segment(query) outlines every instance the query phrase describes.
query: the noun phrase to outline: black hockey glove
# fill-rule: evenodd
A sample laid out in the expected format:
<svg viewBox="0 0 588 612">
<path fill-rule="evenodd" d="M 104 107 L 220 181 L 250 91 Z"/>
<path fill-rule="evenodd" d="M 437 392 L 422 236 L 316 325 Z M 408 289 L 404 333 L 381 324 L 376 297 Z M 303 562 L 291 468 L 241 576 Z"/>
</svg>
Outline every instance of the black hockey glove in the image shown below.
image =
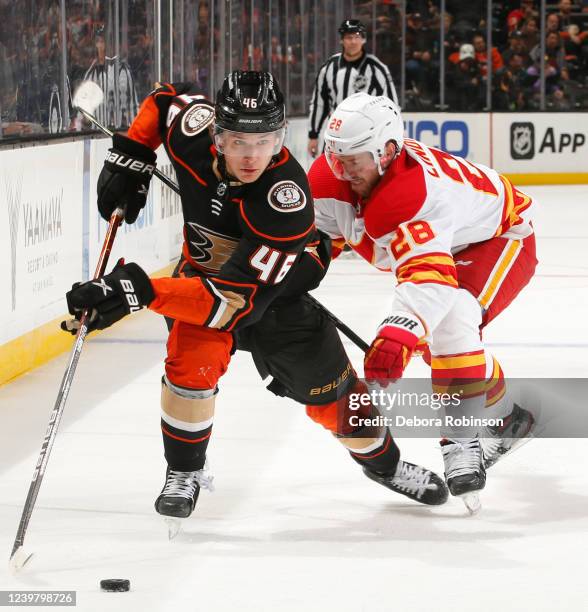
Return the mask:
<svg viewBox="0 0 588 612">
<path fill-rule="evenodd" d="M 84 310 L 89 309 L 90 313 L 88 325 L 88 331 L 107 328 L 125 316 L 150 304 L 155 296 L 149 277 L 136 263 L 125 264 L 120 260 L 111 273 L 98 279 L 83 283 L 75 283 L 66 295 L 68 310 L 76 319 L 61 322 L 62 329 L 75 335 L 79 327 L 79 321 Z"/>
<path fill-rule="evenodd" d="M 145 205 L 151 178 L 155 169 L 156 155 L 149 147 L 120 134 L 113 134 L 113 146 L 109 151 L 98 179 L 97 185 L 98 207 L 100 214 L 105 220 L 109 220 L 114 210 L 120 206 L 126 206 L 125 219 L 127 223 L 135 222 L 141 210 Z"/>
</svg>

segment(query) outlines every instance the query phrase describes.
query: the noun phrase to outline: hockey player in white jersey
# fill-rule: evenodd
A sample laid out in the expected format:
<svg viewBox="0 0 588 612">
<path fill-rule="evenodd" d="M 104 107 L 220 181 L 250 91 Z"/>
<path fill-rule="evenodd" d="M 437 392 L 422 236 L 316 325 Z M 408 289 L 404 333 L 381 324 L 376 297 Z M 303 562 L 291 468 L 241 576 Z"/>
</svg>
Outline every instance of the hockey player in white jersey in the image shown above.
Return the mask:
<svg viewBox="0 0 588 612">
<path fill-rule="evenodd" d="M 440 442 L 450 493 L 470 497 L 466 502 L 471 511 L 476 503 L 476 492 L 485 487 L 485 469 L 511 447 L 513 438 L 524 436 L 532 425 L 532 416 L 509 400 L 501 366 L 484 346 L 481 333 L 484 327 L 506 308 L 533 276 L 536 264 L 534 231 L 531 224 L 534 202 L 494 170 L 404 137 L 403 121 L 398 106 L 389 98 L 358 93 L 341 102 L 331 117 L 325 136 L 325 153 L 315 161 L 308 174 L 315 203 L 317 226 L 332 237 L 335 253 L 347 243 L 373 266 L 394 273 L 398 282 L 390 316 L 381 323 L 364 361 L 365 378 L 381 381 L 398 380 L 414 353 L 419 351 L 430 365 L 434 391 L 460 393 L 462 411 L 502 419 L 502 427 L 473 434 L 470 430 L 451 429 Z M 480 434 L 497 436 L 480 445 Z"/>
</svg>

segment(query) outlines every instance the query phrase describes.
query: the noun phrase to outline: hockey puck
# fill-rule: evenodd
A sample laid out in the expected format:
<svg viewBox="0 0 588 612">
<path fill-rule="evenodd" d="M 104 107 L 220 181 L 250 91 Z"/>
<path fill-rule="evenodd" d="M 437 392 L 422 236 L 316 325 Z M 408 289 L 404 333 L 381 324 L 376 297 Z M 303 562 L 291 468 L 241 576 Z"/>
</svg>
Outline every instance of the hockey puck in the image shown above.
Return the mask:
<svg viewBox="0 0 588 612">
<path fill-rule="evenodd" d="M 104 579 L 100 581 L 100 586 L 101 590 L 109 592 L 125 592 L 130 590 L 130 580 L 126 579 Z"/>
</svg>

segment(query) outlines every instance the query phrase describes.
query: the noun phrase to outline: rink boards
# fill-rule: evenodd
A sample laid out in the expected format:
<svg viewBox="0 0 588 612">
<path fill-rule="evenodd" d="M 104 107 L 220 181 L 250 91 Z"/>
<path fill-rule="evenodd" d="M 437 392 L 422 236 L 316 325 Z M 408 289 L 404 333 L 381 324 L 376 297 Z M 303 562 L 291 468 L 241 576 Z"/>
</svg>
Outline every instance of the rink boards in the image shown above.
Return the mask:
<svg viewBox="0 0 588 612">
<path fill-rule="evenodd" d="M 0 384 L 46 361 L 71 345 L 72 339 L 59 330 L 59 322 L 67 311 L 64 295 L 74 282 L 92 277 L 108 224 L 100 218 L 96 206 L 96 184 L 110 140 L 100 139 L 0 151 L 0 197 L 4 210 L 0 226 L 0 270 L 6 289 L 0 297 Z M 138 262 L 150 273 L 166 272 L 179 253 L 182 241 L 182 218 L 179 197 L 154 179 L 146 205 L 135 224 L 121 226 L 110 259 L 109 270 L 119 257 Z M 160 170 L 170 175 L 173 171 L 162 148 L 158 156 Z"/>
</svg>

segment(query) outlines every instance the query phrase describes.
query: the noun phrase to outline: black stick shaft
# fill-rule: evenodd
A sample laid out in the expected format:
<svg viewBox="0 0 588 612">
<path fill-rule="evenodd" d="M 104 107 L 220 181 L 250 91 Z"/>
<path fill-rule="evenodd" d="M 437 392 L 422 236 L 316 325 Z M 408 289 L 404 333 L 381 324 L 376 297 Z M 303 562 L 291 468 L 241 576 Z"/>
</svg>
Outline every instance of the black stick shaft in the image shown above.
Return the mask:
<svg viewBox="0 0 588 612">
<path fill-rule="evenodd" d="M 366 352 L 369 348 L 369 344 L 366 342 L 323 305 L 322 303 L 315 299 L 312 295 L 308 294 L 308 296 L 315 307 L 322 311 L 342 333 L 364 352 Z"/>
</svg>

